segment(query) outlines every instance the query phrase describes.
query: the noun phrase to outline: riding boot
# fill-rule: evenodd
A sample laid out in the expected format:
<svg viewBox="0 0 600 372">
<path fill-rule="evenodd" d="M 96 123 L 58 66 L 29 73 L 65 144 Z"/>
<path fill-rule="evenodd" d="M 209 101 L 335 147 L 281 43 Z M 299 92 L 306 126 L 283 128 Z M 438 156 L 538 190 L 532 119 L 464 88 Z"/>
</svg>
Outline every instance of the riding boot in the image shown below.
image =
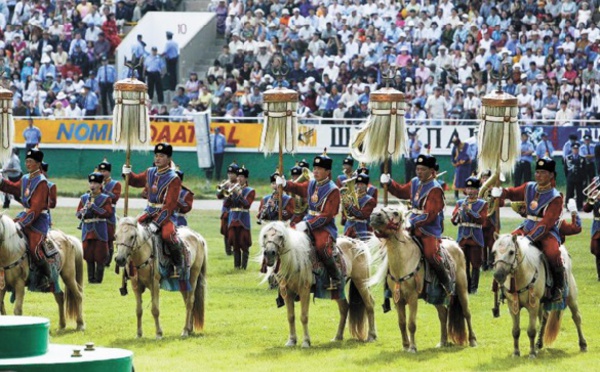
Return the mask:
<svg viewBox="0 0 600 372">
<path fill-rule="evenodd" d="M 183 266 L 182 252 L 183 254 L 183 244 L 179 241 L 176 242 L 167 244 L 169 245 L 170 257 L 174 266 L 179 267 Z"/>
<path fill-rule="evenodd" d="M 51 272 L 50 267 L 47 261 L 43 259 L 41 259 L 36 263 L 37 269 L 38 267 L 38 272 L 40 275 L 38 283 L 38 288 L 43 289 L 45 289 L 49 287 L 51 283 Z"/>
<path fill-rule="evenodd" d="M 105 266 L 100 264 L 97 264 L 95 274 L 95 282 L 98 283 L 102 283 L 104 274 Z"/>
<path fill-rule="evenodd" d="M 327 271 L 330 278 L 330 282 L 328 287 L 325 289 L 332 291 L 337 290 L 339 285 L 341 284 L 341 275 L 340 271 L 337 266 L 333 257 L 330 257 L 323 261 L 324 266 Z"/>
<path fill-rule="evenodd" d="M 245 270 L 247 269 L 247 265 L 249 257 L 249 252 L 245 251 L 242 252 L 241 263 L 241 269 Z"/>
<path fill-rule="evenodd" d="M 240 269 L 241 265 L 241 251 L 239 250 L 235 250 L 233 251 L 234 261 L 234 268 L 236 269 Z"/>
<path fill-rule="evenodd" d="M 448 295 L 451 293 L 451 279 L 448 272 L 444 268 L 442 263 L 435 262 L 435 260 L 433 260 L 429 262 L 431 267 L 434 271 L 439 279 L 440 283 Z"/>
<path fill-rule="evenodd" d="M 233 251 L 228 241 L 227 237 L 224 237 L 224 241 L 225 251 L 226 255 L 231 256 L 233 253 Z"/>
<path fill-rule="evenodd" d="M 551 302 L 563 302 L 563 292 L 565 285 L 565 271 L 564 267 L 558 267 L 553 269 L 553 275 L 554 283 L 552 293 L 552 297 Z"/>
<path fill-rule="evenodd" d="M 92 261 L 88 261 L 87 264 L 88 279 L 88 283 L 96 283 L 95 275 L 96 273 L 96 263 Z"/>
<path fill-rule="evenodd" d="M 469 289 L 469 293 L 474 294 L 476 294 L 478 290 L 479 281 L 480 277 L 480 270 L 478 269 L 472 269 L 471 276 L 471 281 Z"/>
<path fill-rule="evenodd" d="M 600 259 L 598 256 L 596 259 L 596 267 L 597 271 L 598 281 L 600 281 Z"/>
</svg>

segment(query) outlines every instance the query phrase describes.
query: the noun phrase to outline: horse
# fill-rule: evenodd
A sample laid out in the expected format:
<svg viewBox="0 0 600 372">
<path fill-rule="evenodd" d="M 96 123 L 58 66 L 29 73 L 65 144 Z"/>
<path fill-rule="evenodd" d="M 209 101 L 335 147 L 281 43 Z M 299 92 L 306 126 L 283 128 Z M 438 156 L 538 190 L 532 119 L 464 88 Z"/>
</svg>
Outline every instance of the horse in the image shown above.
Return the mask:
<svg viewBox="0 0 600 372">
<path fill-rule="evenodd" d="M 514 349 L 513 356 L 520 356 L 519 344 L 520 328 L 520 314 L 521 308 L 526 308 L 529 314 L 529 325 L 527 331 L 530 342 L 530 358 L 535 358 L 538 350 L 542 349 L 545 344 L 549 345 L 556 340 L 560 327 L 562 310 L 545 311 L 541 303 L 545 290 L 546 267 L 542 261 L 542 252 L 532 244 L 527 238 L 509 234 L 503 234 L 498 237 L 492 249 L 492 254 L 494 258 L 493 269 L 494 279 L 498 282 L 506 296 L 508 306 L 513 322 L 512 334 L 514 341 Z M 581 330 L 581 318 L 577 301 L 577 286 L 572 271 L 572 262 L 564 246 L 560 246 L 560 250 L 565 267 L 569 288 L 566 303 L 570 310 L 578 333 L 580 350 L 583 352 L 587 351 L 587 343 Z M 541 323 L 537 344 L 535 342 L 537 317 Z"/>
<path fill-rule="evenodd" d="M 298 295 L 300 299 L 301 311 L 301 320 L 304 332 L 302 347 L 307 348 L 311 346 L 311 341 L 308 328 L 308 321 L 311 287 L 316 281 L 313 272 L 313 264 L 311 258 L 311 254 L 314 249 L 307 234 L 288 227 L 283 222 L 275 221 L 264 226 L 261 230 L 259 238 L 259 244 L 261 248 L 261 262 L 265 262 L 269 268 L 273 267 L 279 258 L 279 271 L 275 274 L 279 284 L 280 292 L 284 300 L 287 310 L 287 317 L 289 325 L 289 337 L 285 346 L 290 347 L 296 346 L 297 340 L 294 303 Z M 370 274 L 369 266 L 371 262 L 370 253 L 364 243 L 347 237 L 339 237 L 336 243 L 340 250 L 347 269 L 347 275 L 350 280 L 349 295 L 349 302 L 345 299 L 336 299 L 340 317 L 336 334 L 332 341 L 343 341 L 345 324 L 349 315 L 349 329 L 352 336 L 362 341 L 371 342 L 377 339 L 374 314 L 374 301 L 367 284 Z M 368 323 L 368 333 L 366 328 L 365 319 Z"/>
<path fill-rule="evenodd" d="M 371 215 L 371 224 L 377 237 L 370 238 L 368 245 L 378 256 L 379 267 L 370 282 L 370 286 L 387 281 L 388 287 L 393 290 L 393 294 L 404 351 L 416 353 L 417 349 L 415 336 L 416 332 L 416 321 L 419 296 L 424 287 L 425 269 L 422 263 L 423 255 L 420 249 L 410 236 L 408 232 L 402 228 L 407 210 L 404 205 L 385 207 Z M 440 341 L 437 347 L 449 346 L 448 337 L 456 344 L 462 345 L 466 343 L 467 335 L 465 331 L 465 321 L 468 329 L 468 340 L 471 347 L 477 346 L 477 339 L 472 327 L 469 306 L 465 256 L 457 243 L 448 239 L 442 239 L 442 244 L 452 258 L 455 266 L 456 276 L 456 294 L 452 296 L 449 306 L 435 305 L 440 323 L 441 333 Z M 406 309 L 407 304 L 409 309 L 408 330 L 407 334 Z"/>
<path fill-rule="evenodd" d="M 122 267 L 133 268 L 133 273 L 129 272 L 137 305 L 136 309 L 137 321 L 137 338 L 141 338 L 143 334 L 142 329 L 142 295 L 147 287 L 151 291 L 152 313 L 154 318 L 156 331 L 156 340 L 162 339 L 163 333 L 159 319 L 159 298 L 161 274 L 157 257 L 159 247 L 154 246 L 153 234 L 133 217 L 122 217 L 118 222 L 116 229 L 114 244 L 117 248 L 115 262 Z M 192 334 L 195 330 L 202 332 L 204 327 L 207 259 L 208 254 L 206 241 L 200 234 L 186 227 L 179 227 L 177 233 L 188 251 L 190 261 L 190 281 L 191 289 L 187 291 L 181 291 L 186 308 L 186 317 L 181 337 L 186 337 Z"/>
<path fill-rule="evenodd" d="M 66 287 L 65 292 L 53 293 L 58 306 L 59 314 L 59 329 L 66 329 L 66 319 L 76 319 L 76 331 L 85 331 L 82 306 L 83 298 L 83 251 L 81 242 L 75 237 L 67 235 L 59 230 L 50 230 L 46 238 L 52 240 L 58 248 L 61 265 L 59 273 Z M 8 216 L 2 213 L 0 217 L 0 271 L 4 274 L 0 281 L 0 315 L 6 315 L 6 309 L 4 305 L 4 297 L 9 288 L 14 294 L 15 303 L 13 311 L 15 315 L 22 315 L 25 290 L 30 271 L 26 239 L 23 235 L 18 233 L 15 222 Z"/>
</svg>

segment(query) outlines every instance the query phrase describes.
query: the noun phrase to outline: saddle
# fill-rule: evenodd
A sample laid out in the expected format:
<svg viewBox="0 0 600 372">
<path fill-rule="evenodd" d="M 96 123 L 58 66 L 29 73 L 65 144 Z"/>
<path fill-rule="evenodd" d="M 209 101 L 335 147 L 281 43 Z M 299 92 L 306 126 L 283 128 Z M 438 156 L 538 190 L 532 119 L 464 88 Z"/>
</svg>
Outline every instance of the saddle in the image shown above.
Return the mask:
<svg viewBox="0 0 600 372">
<path fill-rule="evenodd" d="M 314 285 L 311 287 L 311 291 L 314 295 L 315 298 L 330 299 L 345 299 L 344 285 L 347 274 L 347 269 L 343 257 L 343 253 L 335 243 L 332 252 L 335 263 L 341 275 L 341 282 L 337 290 L 326 290 L 330 283 L 329 275 L 323 264 L 317 256 L 316 249 L 312 246 L 310 257 L 313 268 L 313 273 L 315 277 Z"/>
<path fill-rule="evenodd" d="M 154 247 L 156 247 L 155 252 L 161 276 L 160 284 L 162 289 L 170 291 L 188 291 L 191 289 L 191 285 L 189 281 L 191 262 L 190 252 L 187 246 L 182 250 L 183 264 L 179 267 L 175 267 L 171 258 L 171 254 L 169 246 L 162 239 L 159 235 L 154 234 L 152 238 Z"/>
<path fill-rule="evenodd" d="M 544 295 L 540 301 L 544 304 L 544 308 L 546 311 L 559 310 L 564 310 L 566 307 L 566 299 L 569 293 L 569 289 L 568 280 L 564 280 L 565 285 L 562 290 L 563 298 L 563 302 L 552 302 L 552 290 L 554 286 L 553 270 L 550 265 L 545 255 L 543 253 L 541 256 L 541 260 L 544 266 L 546 275 L 545 278 L 545 286 Z"/>
<path fill-rule="evenodd" d="M 430 304 L 437 305 L 443 304 L 448 305 L 448 297 L 445 290 L 442 286 L 435 272 L 430 267 L 429 262 L 425 259 L 423 247 L 420 241 L 415 236 L 410 236 L 417 245 L 421 251 L 422 255 L 421 260 L 421 264 L 424 265 L 425 273 L 424 287 L 422 292 L 420 293 L 420 297 Z M 450 279 L 450 291 L 453 296 L 455 294 L 456 282 L 456 277 L 455 264 L 447 250 L 443 246 L 440 240 L 439 251 L 443 267 Z"/>
</svg>

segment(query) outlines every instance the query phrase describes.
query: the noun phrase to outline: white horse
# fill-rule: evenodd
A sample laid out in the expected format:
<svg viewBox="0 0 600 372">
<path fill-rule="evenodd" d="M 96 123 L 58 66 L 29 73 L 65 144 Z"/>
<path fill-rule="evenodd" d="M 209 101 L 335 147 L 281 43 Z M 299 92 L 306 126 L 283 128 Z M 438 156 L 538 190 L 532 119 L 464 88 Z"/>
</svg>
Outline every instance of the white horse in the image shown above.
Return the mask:
<svg viewBox="0 0 600 372">
<path fill-rule="evenodd" d="M 77 238 L 65 234 L 58 230 L 50 230 L 47 237 L 53 241 L 58 248 L 58 254 L 62 263 L 59 272 L 65 286 L 65 291 L 60 293 L 53 293 L 58 306 L 59 314 L 59 328 L 63 330 L 66 326 L 66 319 L 76 319 L 78 332 L 85 330 L 82 307 L 83 295 L 83 251 L 81 243 Z M 10 217 L 0 213 L 0 271 L 4 277 L 0 281 L 0 313 L 6 316 L 6 309 L 4 303 L 4 297 L 8 289 L 14 291 L 15 302 L 14 309 L 14 315 L 23 315 L 23 304 L 26 284 L 30 271 L 26 239 L 17 232 L 16 224 Z"/>
<path fill-rule="evenodd" d="M 311 254 L 312 246 L 307 234 L 288 227 L 282 222 L 271 222 L 262 228 L 259 238 L 259 244 L 262 250 L 261 263 L 264 259 L 269 267 L 273 267 L 279 258 L 280 262 L 279 271 L 276 275 L 281 294 L 286 304 L 289 327 L 289 338 L 285 346 L 295 346 L 297 341 L 295 322 L 294 302 L 297 294 L 300 298 L 301 310 L 301 320 L 304 332 L 302 347 L 310 347 L 311 343 L 308 328 L 308 321 L 311 287 L 315 282 L 315 277 L 312 270 Z M 347 317 L 350 315 L 349 326 L 351 335 L 362 341 L 374 341 L 377 337 L 374 316 L 374 301 L 367 284 L 369 277 L 370 254 L 366 246 L 362 242 L 345 237 L 339 237 L 336 244 L 341 250 L 343 259 L 347 269 L 347 275 L 350 280 L 349 298 L 350 306 L 347 300 L 337 300 L 340 316 L 337 332 L 333 340 L 338 341 L 342 340 Z M 368 334 L 365 325 L 365 319 L 368 323 Z"/>
<path fill-rule="evenodd" d="M 156 333 L 156 338 L 161 340 L 163 333 L 159 319 L 159 297 L 161 276 L 157 256 L 157 249 L 163 249 L 154 246 L 151 232 L 146 228 L 138 223 L 135 217 L 123 217 L 118 222 L 116 229 L 114 245 L 117 247 L 116 262 L 119 266 L 128 268 L 130 262 L 134 269 L 130 276 L 137 303 L 136 311 L 137 319 L 137 338 L 142 337 L 142 317 L 143 313 L 142 302 L 142 295 L 147 287 L 151 292 L 152 312 L 155 321 Z M 184 326 L 181 336 L 186 337 L 195 330 L 202 331 L 204 326 L 207 259 L 207 244 L 203 237 L 198 233 L 186 227 L 179 227 L 177 233 L 188 251 L 191 265 L 189 279 L 191 286 L 191 291 L 182 291 L 184 302 L 186 306 L 186 317 Z"/>
<path fill-rule="evenodd" d="M 529 314 L 529 325 L 527 331 L 530 342 L 530 358 L 535 358 L 537 354 L 535 342 L 536 330 L 536 319 L 540 317 L 541 325 L 537 345 L 538 350 L 542 348 L 544 344 L 550 345 L 556 338 L 560 329 L 562 311 L 544 311 L 543 306 L 540 302 L 544 295 L 545 287 L 546 270 L 541 258 L 543 254 L 540 250 L 531 244 L 527 238 L 509 234 L 502 234 L 496 241 L 492 249 L 494 278 L 500 285 L 506 297 L 508 306 L 513 322 L 512 334 L 514 341 L 514 349 L 513 356 L 520 356 L 519 344 L 520 328 L 520 311 L 523 307 L 527 309 Z M 569 288 L 566 303 L 570 310 L 578 332 L 580 351 L 587 351 L 587 343 L 581 330 L 581 317 L 577 302 L 577 286 L 572 271 L 572 262 L 564 246 L 560 246 L 560 250 L 565 267 Z"/>
<path fill-rule="evenodd" d="M 409 235 L 407 231 L 402 228 L 407 210 L 404 205 L 385 207 L 371 215 L 371 224 L 380 240 L 374 237 L 368 244 L 381 256 L 378 260 L 380 264 L 377 272 L 371 280 L 370 284 L 374 285 L 386 281 L 393 294 L 394 301 L 398 315 L 398 322 L 402 337 L 402 343 L 405 351 L 415 353 L 417 349 L 415 338 L 416 330 L 416 321 L 419 295 L 424 288 L 425 272 L 424 265 L 421 264 L 422 256 L 421 250 Z M 455 266 L 456 276 L 456 295 L 452 297 L 450 306 L 436 305 L 441 331 L 441 336 L 439 346 L 448 346 L 448 335 L 457 344 L 464 344 L 467 339 L 465 327 L 465 321 L 467 326 L 469 344 L 473 347 L 477 345 L 476 336 L 472 328 L 468 297 L 468 289 L 464 254 L 456 242 L 443 238 L 442 243 L 452 258 Z M 409 308 L 408 333 L 406 319 L 406 304 Z"/>
</svg>

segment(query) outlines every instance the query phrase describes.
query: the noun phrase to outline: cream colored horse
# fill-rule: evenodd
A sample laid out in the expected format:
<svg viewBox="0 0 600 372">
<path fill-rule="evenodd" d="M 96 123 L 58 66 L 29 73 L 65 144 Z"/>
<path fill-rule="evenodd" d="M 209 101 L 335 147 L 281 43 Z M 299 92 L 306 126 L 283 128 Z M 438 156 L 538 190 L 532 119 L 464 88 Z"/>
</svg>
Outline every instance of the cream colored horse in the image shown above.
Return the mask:
<svg viewBox="0 0 600 372">
<path fill-rule="evenodd" d="M 83 252 L 81 243 L 77 238 L 65 234 L 58 230 L 50 230 L 47 237 L 57 245 L 62 265 L 59 272 L 65 286 L 65 292 L 53 294 L 58 305 L 59 315 L 59 327 L 63 330 L 66 326 L 66 319 L 76 319 L 77 330 L 81 331 L 85 329 L 82 306 L 83 296 Z M 6 310 L 4 304 L 4 296 L 10 287 L 14 292 L 15 300 L 14 315 L 22 315 L 23 304 L 26 284 L 29 273 L 29 263 L 25 238 L 20 236 L 17 232 L 16 225 L 9 216 L 0 213 L 0 269 L 3 273 L 4 278 L 0 282 L 0 311 L 2 315 L 6 315 Z"/>
<path fill-rule="evenodd" d="M 421 262 L 422 254 L 419 248 L 409 235 L 402 227 L 404 223 L 404 216 L 407 212 L 406 208 L 402 205 L 385 207 L 371 215 L 371 225 L 381 239 L 372 238 L 369 245 L 379 253 L 381 262 L 376 274 L 371 280 L 371 286 L 386 281 L 392 292 L 398 316 L 398 320 L 404 350 L 413 353 L 417 351 L 415 336 L 416 332 L 416 321 L 419 295 L 424 288 L 424 281 L 425 273 L 424 266 Z M 476 336 L 472 328 L 469 306 L 467 281 L 464 255 L 459 246 L 453 241 L 444 239 L 442 244 L 448 251 L 454 262 L 456 273 L 456 295 L 452 298 L 450 306 L 436 305 L 440 323 L 441 337 L 438 347 L 447 346 L 449 336 L 456 344 L 464 344 L 468 338 L 465 330 L 465 321 L 468 328 L 468 336 L 469 344 L 473 347 L 477 345 Z M 406 304 L 409 308 L 408 333 L 406 318 Z"/>
<path fill-rule="evenodd" d="M 156 333 L 156 338 L 161 340 L 163 333 L 159 318 L 159 297 L 161 276 L 159 270 L 156 249 L 153 245 L 152 233 L 148 229 L 137 223 L 136 217 L 124 217 L 119 220 L 116 231 L 114 244 L 117 248 L 116 263 L 122 267 L 131 265 L 135 268 L 133 273 L 129 273 L 137 304 L 136 310 L 137 320 L 137 338 L 142 337 L 142 317 L 143 313 L 142 302 L 142 295 L 147 287 L 151 291 L 152 313 L 155 321 Z M 207 245 L 203 237 L 198 233 L 186 227 L 178 227 L 178 235 L 188 250 L 191 264 L 189 280 L 191 285 L 191 290 L 182 293 L 186 309 L 186 317 L 181 337 L 187 337 L 195 330 L 202 331 L 204 326 L 205 300 L 206 291 Z"/>
<path fill-rule="evenodd" d="M 315 282 L 311 257 L 311 244 L 307 234 L 288 227 L 282 222 L 271 222 L 262 228 L 259 238 L 259 244 L 262 250 L 262 259 L 266 260 L 267 266 L 273 267 L 279 258 L 280 262 L 279 271 L 276 275 L 281 294 L 286 304 L 289 327 L 289 338 L 285 346 L 295 346 L 297 342 L 295 319 L 294 302 L 297 294 L 300 298 L 301 312 L 301 320 L 304 332 L 302 347 L 310 347 L 311 343 L 308 327 L 308 321 L 311 287 Z M 347 270 L 347 276 L 350 280 L 349 300 L 337 300 L 340 317 L 336 334 L 333 341 L 342 341 L 344 330 L 348 315 L 350 316 L 349 327 L 351 335 L 362 341 L 374 341 L 377 337 L 374 315 L 374 301 L 367 284 L 369 277 L 370 254 L 366 246 L 360 241 L 341 236 L 337 241 L 337 245 L 341 249 Z M 365 319 L 369 323 L 367 332 Z"/>
<path fill-rule="evenodd" d="M 544 295 L 546 270 L 541 258 L 543 253 L 537 248 L 530 244 L 527 238 L 509 234 L 503 234 L 496 241 L 492 249 L 494 260 L 493 270 L 495 280 L 499 283 L 506 297 L 508 306 L 513 322 L 512 334 L 514 341 L 514 347 L 513 356 L 520 356 L 519 344 L 520 328 L 520 314 L 521 308 L 526 308 L 529 314 L 529 324 L 527 331 L 530 342 L 530 358 L 535 358 L 537 354 L 535 341 L 537 317 L 541 320 L 540 332 L 538 337 L 537 348 L 541 349 L 545 343 L 549 345 L 557 338 L 560 327 L 562 311 L 545 312 L 540 301 Z M 581 316 L 578 308 L 577 297 L 577 286 L 572 271 L 572 262 L 564 246 L 560 246 L 561 254 L 568 278 L 569 290 L 566 303 L 570 310 L 578 332 L 580 351 L 587 351 L 587 343 L 581 330 Z M 512 279 L 514 278 L 514 293 L 510 293 Z"/>
</svg>

